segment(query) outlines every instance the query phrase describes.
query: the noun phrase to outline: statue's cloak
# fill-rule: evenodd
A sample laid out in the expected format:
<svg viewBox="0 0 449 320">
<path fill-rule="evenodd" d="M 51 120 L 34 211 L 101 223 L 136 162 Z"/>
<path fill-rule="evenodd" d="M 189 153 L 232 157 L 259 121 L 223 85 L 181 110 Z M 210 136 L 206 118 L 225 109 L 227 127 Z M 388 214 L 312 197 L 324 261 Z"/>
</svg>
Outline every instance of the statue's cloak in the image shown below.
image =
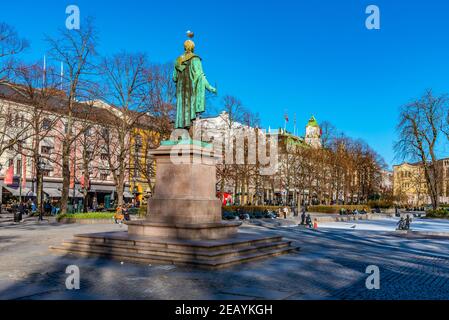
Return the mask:
<svg viewBox="0 0 449 320">
<path fill-rule="evenodd" d="M 187 53 L 179 57 L 176 61 L 173 75 L 173 79 L 176 83 L 177 110 L 175 128 L 190 128 L 192 122 L 197 116 L 197 114 L 205 112 L 205 90 L 211 88 L 204 74 L 200 57 L 192 53 Z"/>
</svg>

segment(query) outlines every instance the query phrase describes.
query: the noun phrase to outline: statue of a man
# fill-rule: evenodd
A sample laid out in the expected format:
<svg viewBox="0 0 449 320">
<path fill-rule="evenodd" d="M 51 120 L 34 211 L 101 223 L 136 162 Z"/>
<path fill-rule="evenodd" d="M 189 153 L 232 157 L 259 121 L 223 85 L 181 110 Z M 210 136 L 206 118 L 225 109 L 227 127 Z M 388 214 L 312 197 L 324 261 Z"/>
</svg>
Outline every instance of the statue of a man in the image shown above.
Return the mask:
<svg viewBox="0 0 449 320">
<path fill-rule="evenodd" d="M 202 67 L 201 58 L 194 53 L 195 43 L 191 40 L 187 40 L 184 44 L 185 53 L 176 60 L 173 76 L 173 79 L 176 83 L 177 110 L 176 117 L 175 128 L 189 129 L 192 125 L 192 121 L 196 119 L 199 115 L 205 111 L 205 89 L 216 94 L 216 89 L 210 85 L 203 71 Z M 188 35 L 193 38 L 193 32 Z"/>
</svg>

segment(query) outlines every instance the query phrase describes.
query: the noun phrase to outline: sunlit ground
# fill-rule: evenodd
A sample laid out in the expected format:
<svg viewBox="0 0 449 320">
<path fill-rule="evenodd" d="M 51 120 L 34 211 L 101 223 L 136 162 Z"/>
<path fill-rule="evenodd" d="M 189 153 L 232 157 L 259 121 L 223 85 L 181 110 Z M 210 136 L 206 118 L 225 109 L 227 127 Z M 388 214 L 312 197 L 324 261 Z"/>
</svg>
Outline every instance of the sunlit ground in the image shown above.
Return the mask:
<svg viewBox="0 0 449 320">
<path fill-rule="evenodd" d="M 360 230 L 383 231 L 393 231 L 396 229 L 399 219 L 400 218 L 386 218 L 388 219 L 376 220 L 363 220 L 348 222 L 338 222 L 320 223 L 319 226 L 321 228 L 332 229 L 351 229 Z M 411 230 L 415 231 L 436 232 L 449 232 L 449 220 L 441 219 L 426 219 L 412 218 Z"/>
</svg>

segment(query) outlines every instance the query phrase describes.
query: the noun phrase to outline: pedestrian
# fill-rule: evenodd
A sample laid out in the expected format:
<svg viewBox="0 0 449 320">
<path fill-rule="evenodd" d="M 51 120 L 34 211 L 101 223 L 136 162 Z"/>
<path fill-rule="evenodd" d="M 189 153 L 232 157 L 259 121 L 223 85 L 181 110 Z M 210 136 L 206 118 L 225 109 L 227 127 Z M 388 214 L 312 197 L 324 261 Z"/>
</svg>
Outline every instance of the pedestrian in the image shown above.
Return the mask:
<svg viewBox="0 0 449 320">
<path fill-rule="evenodd" d="M 311 228 L 313 227 L 312 222 L 312 220 L 310 214 L 307 214 L 306 219 L 306 226 L 310 228 Z"/>
<path fill-rule="evenodd" d="M 283 211 L 284 215 L 284 219 L 287 219 L 288 211 L 288 207 L 284 207 Z"/>
<path fill-rule="evenodd" d="M 403 217 L 401 217 L 397 225 L 397 227 L 398 225 L 397 230 L 404 230 L 405 228 L 405 221 Z"/>
<path fill-rule="evenodd" d="M 301 219 L 301 225 L 304 225 L 305 223 L 306 218 L 306 214 L 305 205 L 302 210 Z"/>
<path fill-rule="evenodd" d="M 405 228 L 406 230 L 410 230 L 410 228 L 412 220 L 410 216 L 411 215 L 407 215 L 405 221 Z"/>
<path fill-rule="evenodd" d="M 314 220 L 313 228 L 316 230 L 318 229 L 318 221 L 316 217 Z"/>
<path fill-rule="evenodd" d="M 23 221 L 22 220 L 24 213 L 25 215 L 26 209 L 25 204 L 26 203 L 22 202 L 19 204 L 18 211 L 18 217 L 17 222 Z"/>
</svg>

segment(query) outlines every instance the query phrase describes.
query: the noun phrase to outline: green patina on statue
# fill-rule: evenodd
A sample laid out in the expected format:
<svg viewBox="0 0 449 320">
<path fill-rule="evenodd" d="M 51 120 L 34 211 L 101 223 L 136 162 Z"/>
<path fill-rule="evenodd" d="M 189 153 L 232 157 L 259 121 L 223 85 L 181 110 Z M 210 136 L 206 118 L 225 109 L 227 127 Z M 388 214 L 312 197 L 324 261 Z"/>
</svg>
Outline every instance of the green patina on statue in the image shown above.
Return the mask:
<svg viewBox="0 0 449 320">
<path fill-rule="evenodd" d="M 177 129 L 188 129 L 192 126 L 192 122 L 202 113 L 205 111 L 205 91 L 207 90 L 213 93 L 217 93 L 217 90 L 209 84 L 203 71 L 201 59 L 198 55 L 194 54 L 195 43 L 191 40 L 187 40 L 184 44 L 185 53 L 179 57 L 176 61 L 173 75 L 173 79 L 176 84 L 177 109 L 175 127 Z M 193 32 L 188 32 L 188 37 L 193 38 Z"/>
</svg>

